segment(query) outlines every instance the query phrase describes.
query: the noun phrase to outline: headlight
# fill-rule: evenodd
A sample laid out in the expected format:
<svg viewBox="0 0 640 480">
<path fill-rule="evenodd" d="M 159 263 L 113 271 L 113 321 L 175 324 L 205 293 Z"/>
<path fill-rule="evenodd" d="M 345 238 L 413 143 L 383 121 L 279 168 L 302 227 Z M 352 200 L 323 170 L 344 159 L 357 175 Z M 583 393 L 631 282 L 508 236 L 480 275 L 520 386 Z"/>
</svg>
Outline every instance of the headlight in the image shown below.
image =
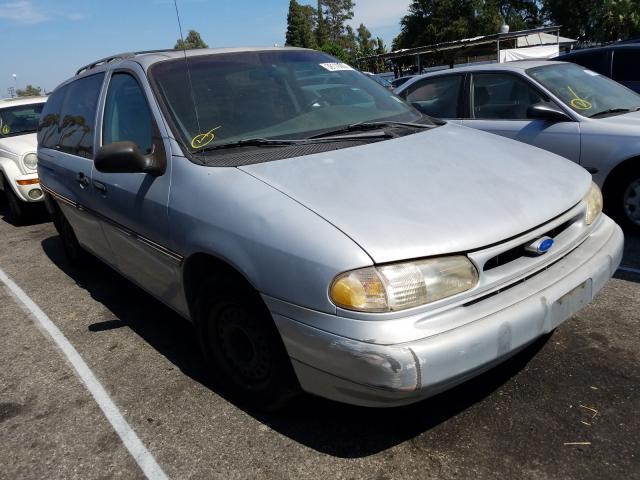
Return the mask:
<svg viewBox="0 0 640 480">
<path fill-rule="evenodd" d="M 469 290 L 478 283 L 478 273 L 469 259 L 463 256 L 452 256 L 374 267 L 369 267 L 344 273 L 335 278 L 330 288 L 330 298 L 338 306 L 345 309 L 366 312 L 385 312 L 402 310 L 436 301 Z"/>
<path fill-rule="evenodd" d="M 598 217 L 602 211 L 603 207 L 603 199 L 602 194 L 599 188 L 593 181 L 587 194 L 583 199 L 586 204 L 587 208 L 586 207 L 585 221 L 587 225 L 591 225 Z"/>
<path fill-rule="evenodd" d="M 36 170 L 37 168 L 37 155 L 34 153 L 27 153 L 23 158 L 23 163 L 26 168 L 30 170 Z"/>
</svg>

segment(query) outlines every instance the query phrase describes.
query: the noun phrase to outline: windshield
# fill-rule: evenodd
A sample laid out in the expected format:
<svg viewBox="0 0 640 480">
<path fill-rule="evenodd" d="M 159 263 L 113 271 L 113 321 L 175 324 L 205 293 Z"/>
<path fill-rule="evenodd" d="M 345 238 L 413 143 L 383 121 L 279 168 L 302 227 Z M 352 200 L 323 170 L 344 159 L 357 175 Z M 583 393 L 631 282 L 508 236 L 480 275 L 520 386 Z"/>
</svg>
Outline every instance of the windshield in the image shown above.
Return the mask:
<svg viewBox="0 0 640 480">
<path fill-rule="evenodd" d="M 640 96 L 634 92 L 606 77 L 577 65 L 567 63 L 565 64 L 552 64 L 547 66 L 537 67 L 527 70 L 527 74 L 539 82 L 559 98 L 568 106 L 579 114 L 590 117 L 609 112 L 613 113 L 617 112 L 622 113 L 635 110 L 640 106 Z"/>
<path fill-rule="evenodd" d="M 45 102 L 32 104 L 15 106 L 0 109 L 0 138 L 36 132 L 37 130 L 40 116 Z"/>
<path fill-rule="evenodd" d="M 188 59 L 189 73 L 183 59 L 158 63 L 150 69 L 151 81 L 170 115 L 177 133 L 191 152 L 249 139 L 305 139 L 324 132 L 361 122 L 390 121 L 412 122 L 422 118 L 420 114 L 387 90 L 345 64 L 326 54 L 312 51 L 280 51 L 269 51 L 224 53 L 192 57 Z M 189 89 L 188 73 L 194 90 Z"/>
</svg>

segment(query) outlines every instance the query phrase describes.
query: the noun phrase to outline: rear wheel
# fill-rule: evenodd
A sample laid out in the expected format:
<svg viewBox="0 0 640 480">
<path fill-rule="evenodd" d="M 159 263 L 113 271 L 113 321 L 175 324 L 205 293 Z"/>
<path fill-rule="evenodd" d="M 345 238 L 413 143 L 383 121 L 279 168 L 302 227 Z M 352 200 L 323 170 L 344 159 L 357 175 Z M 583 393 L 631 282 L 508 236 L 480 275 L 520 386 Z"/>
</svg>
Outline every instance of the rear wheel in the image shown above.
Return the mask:
<svg viewBox="0 0 640 480">
<path fill-rule="evenodd" d="M 71 225 L 61 211 L 58 208 L 53 215 L 53 219 L 54 225 L 60 236 L 66 256 L 70 263 L 74 265 L 81 265 L 87 259 L 88 255 L 79 243 Z"/>
<path fill-rule="evenodd" d="M 289 359 L 279 334 L 268 311 L 255 292 L 246 287 L 226 284 L 222 287 L 219 282 L 208 282 L 201 290 L 198 301 L 197 314 L 199 338 L 205 355 L 208 361 L 221 376 L 234 395 L 242 402 L 263 410 L 275 410 L 285 405 L 287 401 L 300 390 Z"/>
</svg>

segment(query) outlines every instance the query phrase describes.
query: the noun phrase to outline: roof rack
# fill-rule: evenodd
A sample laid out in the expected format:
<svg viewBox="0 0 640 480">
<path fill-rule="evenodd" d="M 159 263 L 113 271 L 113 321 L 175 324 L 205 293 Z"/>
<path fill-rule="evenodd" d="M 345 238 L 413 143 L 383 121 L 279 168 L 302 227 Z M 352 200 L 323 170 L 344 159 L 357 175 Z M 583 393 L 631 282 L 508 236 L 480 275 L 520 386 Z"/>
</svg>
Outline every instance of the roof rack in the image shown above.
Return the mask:
<svg viewBox="0 0 640 480">
<path fill-rule="evenodd" d="M 126 59 L 135 57 L 136 55 L 156 53 L 162 53 L 171 51 L 171 49 L 161 49 L 157 50 L 151 50 L 131 52 L 121 53 L 100 59 L 82 67 L 76 71 L 76 76 L 84 72 L 92 69 L 102 65 L 105 65 L 113 61 Z"/>
</svg>

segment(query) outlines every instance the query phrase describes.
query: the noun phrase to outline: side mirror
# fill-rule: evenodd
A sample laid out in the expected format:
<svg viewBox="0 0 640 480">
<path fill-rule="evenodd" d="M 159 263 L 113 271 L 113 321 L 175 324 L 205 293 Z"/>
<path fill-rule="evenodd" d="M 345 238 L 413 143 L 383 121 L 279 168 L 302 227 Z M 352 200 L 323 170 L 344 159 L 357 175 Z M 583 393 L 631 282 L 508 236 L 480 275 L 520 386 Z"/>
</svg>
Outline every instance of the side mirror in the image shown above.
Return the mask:
<svg viewBox="0 0 640 480">
<path fill-rule="evenodd" d="M 530 106 L 527 110 L 527 117 L 531 119 L 546 120 L 544 121 L 559 122 L 570 121 L 572 120 L 567 114 L 554 104 L 546 102 L 542 102 Z"/>
<path fill-rule="evenodd" d="M 96 155 L 94 163 L 97 170 L 104 173 L 147 173 L 154 176 L 159 176 L 164 174 L 166 169 L 166 160 L 163 155 L 156 155 L 153 152 L 147 155 L 142 154 L 136 144 L 130 141 L 123 141 L 109 144 L 100 148 Z"/>
</svg>

